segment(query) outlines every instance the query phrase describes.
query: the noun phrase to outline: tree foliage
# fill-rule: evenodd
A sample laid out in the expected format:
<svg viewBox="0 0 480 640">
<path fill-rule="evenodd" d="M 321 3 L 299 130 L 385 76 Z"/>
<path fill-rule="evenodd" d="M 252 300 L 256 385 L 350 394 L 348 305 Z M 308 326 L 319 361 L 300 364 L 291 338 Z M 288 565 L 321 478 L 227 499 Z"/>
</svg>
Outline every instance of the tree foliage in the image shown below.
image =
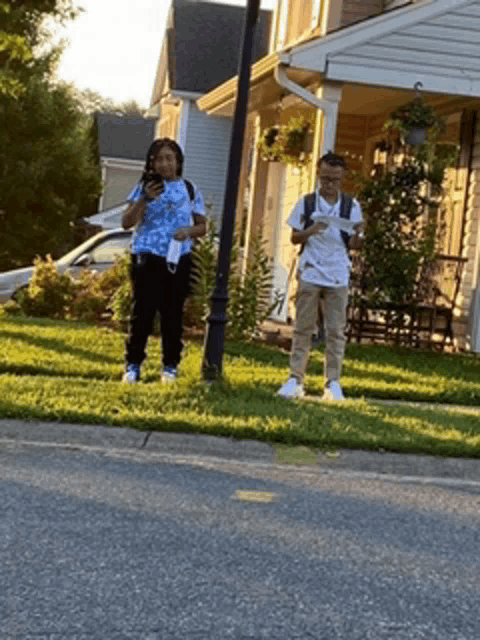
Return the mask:
<svg viewBox="0 0 480 640">
<path fill-rule="evenodd" d="M 436 252 L 442 213 L 443 184 L 446 169 L 454 164 L 458 155 L 458 145 L 440 142 L 445 125 L 437 115 L 430 129 L 426 143 L 416 146 L 405 144 L 403 133 L 399 128 L 400 139 L 384 141 L 385 151 L 390 152 L 390 161 L 384 169 L 368 178 L 360 178 L 358 197 L 366 218 L 365 243 L 361 257 L 361 267 L 353 275 L 357 294 L 368 306 L 381 307 L 386 303 L 396 305 L 412 304 L 426 298 L 432 289 L 435 270 Z M 396 111 L 388 122 L 393 122 Z"/>
<path fill-rule="evenodd" d="M 102 96 L 99 92 L 89 89 L 82 90 L 72 87 L 73 95 L 77 100 L 81 108 L 86 115 L 91 115 L 97 112 L 106 112 L 121 116 L 133 116 L 144 117 L 147 110 L 134 100 L 129 100 L 119 103 L 115 102 L 113 99 Z"/>
<path fill-rule="evenodd" d="M 46 77 L 51 73 L 61 54 L 63 43 L 53 44 L 52 32 L 58 24 L 62 25 L 78 16 L 81 10 L 74 7 L 70 0 L 0 0 L 0 95 L 18 97 L 24 93 L 29 79 L 34 75 Z"/>
<path fill-rule="evenodd" d="M 2 142 L 0 146 L 0 270 L 31 263 L 36 254 L 54 253 L 69 246 L 75 220 L 96 210 L 96 201 L 101 191 L 101 175 L 95 156 L 92 127 L 85 119 L 76 101 L 65 86 L 52 87 L 47 81 L 33 76 L 25 85 L 25 92 L 17 99 L 6 97 L 0 98 L 0 134 Z"/>
<path fill-rule="evenodd" d="M 74 18 L 78 13 L 69 0 L 23 0 L 19 2 L 0 0 L 0 14 L 4 18 L 0 35 L 0 56 L 3 72 L 0 76 L 0 271 L 31 263 L 36 255 L 51 253 L 56 257 L 60 251 L 71 248 L 74 220 L 96 211 L 96 201 L 101 192 L 101 175 L 96 148 L 95 132 L 90 118 L 86 117 L 71 87 L 53 82 L 53 71 L 61 53 L 61 45 L 53 44 L 52 31 L 54 26 Z"/>
</svg>

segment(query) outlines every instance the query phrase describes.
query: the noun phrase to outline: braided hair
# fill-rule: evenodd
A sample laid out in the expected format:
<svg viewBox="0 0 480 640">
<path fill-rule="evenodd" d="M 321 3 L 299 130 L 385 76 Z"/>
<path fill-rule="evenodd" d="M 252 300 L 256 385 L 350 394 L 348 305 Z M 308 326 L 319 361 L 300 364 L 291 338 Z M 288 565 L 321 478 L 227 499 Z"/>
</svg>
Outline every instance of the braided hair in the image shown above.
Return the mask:
<svg viewBox="0 0 480 640">
<path fill-rule="evenodd" d="M 145 183 L 149 180 L 149 176 L 154 172 L 154 162 L 157 155 L 163 147 L 167 147 L 175 153 L 177 160 L 177 177 L 181 177 L 183 172 L 184 155 L 179 145 L 173 139 L 167 138 L 161 138 L 154 141 L 150 146 L 147 152 L 145 167 L 142 176 L 141 181 Z"/>
</svg>

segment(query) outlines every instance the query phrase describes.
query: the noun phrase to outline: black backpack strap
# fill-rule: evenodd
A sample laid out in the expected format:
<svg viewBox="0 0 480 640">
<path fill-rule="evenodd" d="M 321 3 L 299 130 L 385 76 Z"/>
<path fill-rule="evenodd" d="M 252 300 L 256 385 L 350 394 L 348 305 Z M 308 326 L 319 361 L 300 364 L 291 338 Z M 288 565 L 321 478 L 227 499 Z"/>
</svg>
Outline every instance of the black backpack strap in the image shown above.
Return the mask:
<svg viewBox="0 0 480 640">
<path fill-rule="evenodd" d="M 304 211 L 303 218 L 304 230 L 313 224 L 312 214 L 315 209 L 316 200 L 316 196 L 315 192 L 308 194 L 304 196 Z M 299 255 L 303 252 L 305 244 L 300 247 Z"/>
<path fill-rule="evenodd" d="M 350 218 L 353 202 L 353 197 L 348 195 L 342 194 L 341 198 L 340 213 L 340 217 L 349 220 Z M 349 237 L 350 237 L 348 233 L 344 231 L 340 231 L 341 236 L 348 252 Z"/>
<path fill-rule="evenodd" d="M 304 196 L 304 213 L 303 218 L 304 226 L 304 230 L 313 224 L 312 218 L 312 214 L 315 209 L 316 194 L 314 192 L 308 194 Z"/>
<path fill-rule="evenodd" d="M 185 179 L 184 178 L 184 182 L 186 187 L 189 194 L 190 200 L 193 202 L 195 198 L 195 190 L 193 185 L 189 180 Z"/>
</svg>

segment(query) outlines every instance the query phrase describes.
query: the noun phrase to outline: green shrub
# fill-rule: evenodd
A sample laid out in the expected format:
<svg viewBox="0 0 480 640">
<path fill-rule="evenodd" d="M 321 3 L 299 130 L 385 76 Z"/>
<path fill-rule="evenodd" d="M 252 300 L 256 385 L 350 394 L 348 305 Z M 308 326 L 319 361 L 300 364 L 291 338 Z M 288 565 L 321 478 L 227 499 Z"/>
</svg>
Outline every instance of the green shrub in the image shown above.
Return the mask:
<svg viewBox="0 0 480 640">
<path fill-rule="evenodd" d="M 59 274 L 51 257 L 48 254 L 44 260 L 38 255 L 34 262 L 34 271 L 27 289 L 19 292 L 18 302 L 22 310 L 26 315 L 42 317 L 65 318 L 74 295 L 74 285 L 70 274 Z"/>
<path fill-rule="evenodd" d="M 266 253 L 265 242 L 260 235 L 256 234 L 252 239 L 250 246 L 250 253 L 243 276 L 238 262 L 239 256 L 238 250 L 236 251 L 234 267 L 231 272 L 230 281 L 230 298 L 228 310 L 229 319 L 227 324 L 229 337 L 241 340 L 248 340 L 256 336 L 261 325 L 274 310 L 278 304 L 278 301 L 271 302 L 271 295 L 273 271 L 273 265 L 271 257 Z"/>
<path fill-rule="evenodd" d="M 228 288 L 229 300 L 227 310 L 228 319 L 227 326 L 228 336 L 233 339 L 250 340 L 257 334 L 260 326 L 275 308 L 278 302 L 270 303 L 270 297 L 273 271 L 271 258 L 267 254 L 264 241 L 258 233 L 252 239 L 250 247 L 250 256 L 243 276 L 241 263 L 242 255 L 237 239 L 233 241 Z M 205 236 L 198 241 L 192 255 L 194 267 L 192 276 L 193 290 L 191 298 L 186 304 L 185 326 L 203 326 L 210 312 L 212 295 L 215 284 L 217 261 L 217 252 L 214 228 L 210 227 Z"/>
<path fill-rule="evenodd" d="M 108 296 L 108 300 L 107 309 L 113 313 L 112 317 L 112 321 L 115 326 L 125 331 L 128 325 L 131 310 L 132 298 L 132 290 L 130 274 L 131 270 L 131 254 L 128 253 L 116 259 L 114 265 L 102 275 L 101 287 Z"/>
<path fill-rule="evenodd" d="M 5 303 L 4 303 L 2 308 L 5 313 L 9 315 L 18 315 L 22 314 L 22 309 L 18 301 L 16 300 L 9 300 Z"/>
<path fill-rule="evenodd" d="M 184 325 L 198 328 L 203 327 L 210 312 L 211 298 L 215 283 L 217 259 L 216 233 L 214 224 L 209 224 L 206 235 L 197 241 L 192 252 L 192 273 L 191 277 L 192 285 L 192 292 L 186 302 L 184 316 Z"/>
<path fill-rule="evenodd" d="M 101 320 L 107 309 L 108 300 L 105 295 L 100 286 L 101 278 L 100 274 L 83 269 L 80 274 L 79 278 L 74 281 L 74 294 L 71 301 L 68 314 L 71 319 L 93 324 L 97 323 Z"/>
</svg>

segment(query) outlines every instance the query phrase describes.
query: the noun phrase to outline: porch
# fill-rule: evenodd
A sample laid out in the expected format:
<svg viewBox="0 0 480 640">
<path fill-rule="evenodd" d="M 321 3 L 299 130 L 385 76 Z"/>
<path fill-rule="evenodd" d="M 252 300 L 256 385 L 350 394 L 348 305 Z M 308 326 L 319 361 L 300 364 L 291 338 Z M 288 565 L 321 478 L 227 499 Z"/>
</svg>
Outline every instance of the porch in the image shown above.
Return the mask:
<svg viewBox="0 0 480 640">
<path fill-rule="evenodd" d="M 382 163 L 383 124 L 391 111 L 412 98 L 415 82 L 423 82 L 425 100 L 448 122 L 448 139 L 458 141 L 461 147 L 459 162 L 449 170 L 448 180 L 452 185 L 451 204 L 446 222 L 447 230 L 438 253 L 448 257 L 428 300 L 415 300 L 415 306 L 404 310 L 404 329 L 393 332 L 392 310 L 364 309 L 351 316 L 350 337 L 358 340 L 375 323 L 381 340 L 410 340 L 410 344 L 421 344 L 437 338 L 444 345 L 454 338 L 457 347 L 480 351 L 480 296 L 476 295 L 480 262 L 479 238 L 480 228 L 480 131 L 474 116 L 480 107 L 480 58 L 474 55 L 474 31 L 480 24 L 480 2 L 437 0 L 433 2 L 418 2 L 394 13 L 380 16 L 299 45 L 279 55 L 271 55 L 256 64 L 252 71 L 249 121 L 246 139 L 237 221 L 245 230 L 246 260 L 250 236 L 261 228 L 275 264 L 275 290 L 283 290 L 288 303 L 276 319 L 291 323 L 294 314 L 295 266 L 297 251 L 290 243 L 290 232 L 285 222 L 298 197 L 313 188 L 316 159 L 329 148 L 347 157 L 350 169 L 345 185 L 345 191 L 355 192 L 355 174 L 367 176 Z M 262 130 L 274 123 L 285 124 L 292 115 L 312 115 L 316 121 L 311 167 L 302 169 L 263 161 L 256 150 Z M 199 107 L 212 114 L 231 115 L 235 99 L 235 83 L 234 78 L 200 100 Z M 445 54 L 445 40 L 449 41 L 449 55 Z M 469 69 L 467 80 L 462 69 Z M 243 206 L 246 191 L 247 207 Z"/>
</svg>

